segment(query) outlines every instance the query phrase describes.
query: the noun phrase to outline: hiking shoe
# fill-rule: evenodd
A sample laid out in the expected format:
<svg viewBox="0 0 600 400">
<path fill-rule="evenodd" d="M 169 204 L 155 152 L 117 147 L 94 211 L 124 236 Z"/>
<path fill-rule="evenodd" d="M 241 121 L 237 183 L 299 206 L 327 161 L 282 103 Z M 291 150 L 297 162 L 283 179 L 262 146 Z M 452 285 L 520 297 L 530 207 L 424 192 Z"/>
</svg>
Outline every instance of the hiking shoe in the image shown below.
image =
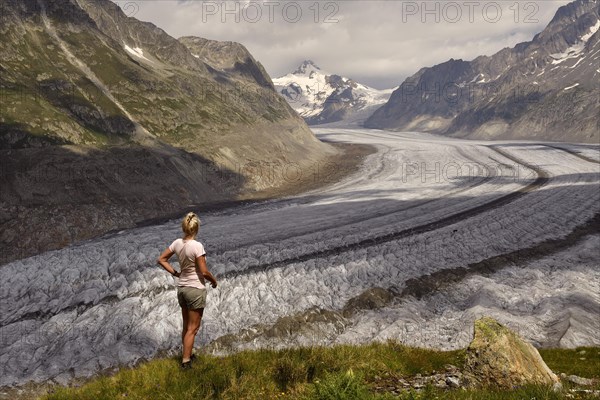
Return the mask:
<svg viewBox="0 0 600 400">
<path fill-rule="evenodd" d="M 192 367 L 192 362 L 191 360 L 187 362 L 182 362 L 181 364 L 181 368 L 184 370 L 191 369 Z"/>
<path fill-rule="evenodd" d="M 182 369 L 190 369 L 192 368 L 192 364 L 195 359 L 196 359 L 196 355 L 194 354 L 192 354 L 189 361 L 187 362 L 182 362 L 181 365 Z"/>
</svg>

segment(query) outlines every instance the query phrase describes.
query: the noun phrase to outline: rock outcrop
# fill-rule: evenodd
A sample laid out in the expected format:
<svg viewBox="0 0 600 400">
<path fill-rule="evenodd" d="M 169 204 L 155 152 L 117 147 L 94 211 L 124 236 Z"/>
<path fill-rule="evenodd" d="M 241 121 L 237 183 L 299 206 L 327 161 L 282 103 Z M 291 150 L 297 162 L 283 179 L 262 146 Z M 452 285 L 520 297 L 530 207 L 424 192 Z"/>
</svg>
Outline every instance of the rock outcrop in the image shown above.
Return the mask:
<svg viewBox="0 0 600 400">
<path fill-rule="evenodd" d="M 529 384 L 547 385 L 552 386 L 559 383 L 559 379 L 547 366 L 536 349 L 514 332 L 489 317 L 483 317 L 475 322 L 474 337 L 467 350 L 467 354 L 465 370 L 471 380 L 470 385 L 475 386 L 486 386 L 510 389 Z"/>
</svg>

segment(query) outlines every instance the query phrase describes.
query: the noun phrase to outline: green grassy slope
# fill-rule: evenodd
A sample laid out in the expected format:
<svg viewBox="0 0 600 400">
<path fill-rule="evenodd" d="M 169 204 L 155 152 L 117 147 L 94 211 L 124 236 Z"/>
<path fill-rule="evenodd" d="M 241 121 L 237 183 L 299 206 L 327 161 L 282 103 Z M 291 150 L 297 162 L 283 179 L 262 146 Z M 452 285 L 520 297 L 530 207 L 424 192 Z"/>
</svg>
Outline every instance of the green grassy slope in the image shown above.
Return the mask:
<svg viewBox="0 0 600 400">
<path fill-rule="evenodd" d="M 94 380 L 78 388 L 61 388 L 44 398 L 49 400 L 68 399 L 114 399 L 118 398 L 137 399 L 269 399 L 287 398 L 294 399 L 487 399 L 552 399 L 587 398 L 585 393 L 568 391 L 573 387 L 567 383 L 563 392 L 555 393 L 549 387 L 523 387 L 513 391 L 479 390 L 444 390 L 427 387 L 420 391 L 403 391 L 397 396 L 380 389 L 387 382 L 420 374 L 424 375 L 443 370 L 447 364 L 462 368 L 465 351 L 444 352 L 406 347 L 393 342 L 383 344 L 378 343 L 362 346 L 338 346 L 330 348 L 317 347 L 275 351 L 271 350 L 246 351 L 224 357 L 200 355 L 192 370 L 181 371 L 178 358 L 160 359 L 142 363 L 134 368 L 121 370 L 115 374 Z M 541 354 L 552 370 L 596 379 L 600 377 L 600 349 L 596 348 L 540 350 Z"/>
</svg>

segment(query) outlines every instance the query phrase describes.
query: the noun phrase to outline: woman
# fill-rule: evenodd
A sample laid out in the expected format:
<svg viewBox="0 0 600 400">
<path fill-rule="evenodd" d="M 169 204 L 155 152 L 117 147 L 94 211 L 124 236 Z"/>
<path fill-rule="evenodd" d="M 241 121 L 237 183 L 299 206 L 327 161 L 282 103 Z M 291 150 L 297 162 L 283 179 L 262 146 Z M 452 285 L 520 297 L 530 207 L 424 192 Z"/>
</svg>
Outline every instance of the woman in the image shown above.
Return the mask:
<svg viewBox="0 0 600 400">
<path fill-rule="evenodd" d="M 184 235 L 183 239 L 176 239 L 159 257 L 158 262 L 164 269 L 179 279 L 177 291 L 178 302 L 181 307 L 183 320 L 182 339 L 183 350 L 181 367 L 185 369 L 191 368 L 191 363 L 194 357 L 192 353 L 195 337 L 199 329 L 206 301 L 207 290 L 205 284 L 205 279 L 211 282 L 213 288 L 217 288 L 217 282 L 213 275 L 207 270 L 205 251 L 203 245 L 195 239 L 201 222 L 195 213 L 191 212 L 184 217 L 182 224 Z M 168 260 L 176 253 L 180 267 L 180 272 L 175 271 Z"/>
</svg>

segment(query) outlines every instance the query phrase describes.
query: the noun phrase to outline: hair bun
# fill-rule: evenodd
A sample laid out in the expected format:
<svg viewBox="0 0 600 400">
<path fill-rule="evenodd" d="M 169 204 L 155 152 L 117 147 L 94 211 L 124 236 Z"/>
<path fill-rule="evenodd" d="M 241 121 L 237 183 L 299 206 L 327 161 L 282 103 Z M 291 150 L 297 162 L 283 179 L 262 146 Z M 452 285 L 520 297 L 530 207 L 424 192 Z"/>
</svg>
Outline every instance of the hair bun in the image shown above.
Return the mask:
<svg viewBox="0 0 600 400">
<path fill-rule="evenodd" d="M 184 232 L 185 233 L 189 235 L 195 234 L 198 232 L 198 228 L 200 224 L 200 221 L 197 215 L 193 212 L 189 212 L 184 218 L 182 222 L 182 228 Z"/>
</svg>

